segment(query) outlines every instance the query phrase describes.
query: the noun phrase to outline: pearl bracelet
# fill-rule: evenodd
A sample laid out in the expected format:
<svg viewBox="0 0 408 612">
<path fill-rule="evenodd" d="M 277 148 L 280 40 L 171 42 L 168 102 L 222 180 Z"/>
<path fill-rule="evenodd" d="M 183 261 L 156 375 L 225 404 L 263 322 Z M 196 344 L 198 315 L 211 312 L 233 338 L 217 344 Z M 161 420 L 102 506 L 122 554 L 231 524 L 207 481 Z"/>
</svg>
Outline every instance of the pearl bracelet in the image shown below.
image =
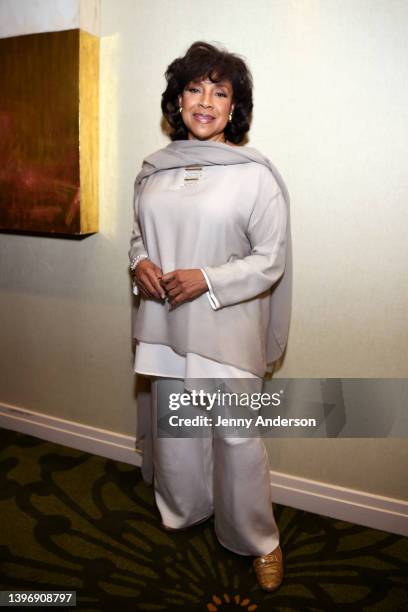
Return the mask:
<svg viewBox="0 0 408 612">
<path fill-rule="evenodd" d="M 148 255 L 146 254 L 139 254 L 138 256 L 134 257 L 130 260 L 129 269 L 133 274 L 139 262 L 145 259 L 148 259 Z"/>
</svg>

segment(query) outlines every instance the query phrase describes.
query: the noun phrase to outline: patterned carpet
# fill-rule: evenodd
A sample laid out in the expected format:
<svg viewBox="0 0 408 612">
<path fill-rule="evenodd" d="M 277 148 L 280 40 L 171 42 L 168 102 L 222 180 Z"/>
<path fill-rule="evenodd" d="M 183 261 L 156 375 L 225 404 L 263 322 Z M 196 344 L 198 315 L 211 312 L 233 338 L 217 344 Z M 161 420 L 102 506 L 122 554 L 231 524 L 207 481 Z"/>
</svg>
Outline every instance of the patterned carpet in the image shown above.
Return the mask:
<svg viewBox="0 0 408 612">
<path fill-rule="evenodd" d="M 250 557 L 239 556 L 223 548 L 214 536 L 213 519 L 183 532 L 169 534 L 161 529 L 152 489 L 143 482 L 139 468 L 6 430 L 0 430 L 0 583 L 2 590 L 26 588 L 32 590 L 68 589 L 77 591 L 77 607 L 72 609 L 91 611 L 105 610 L 234 611 L 358 611 L 369 610 L 397 612 L 408 611 L 408 538 L 402 537 L 274 504 L 275 516 L 280 529 L 285 561 L 285 581 L 276 593 L 264 593 L 257 585 Z"/>
</svg>

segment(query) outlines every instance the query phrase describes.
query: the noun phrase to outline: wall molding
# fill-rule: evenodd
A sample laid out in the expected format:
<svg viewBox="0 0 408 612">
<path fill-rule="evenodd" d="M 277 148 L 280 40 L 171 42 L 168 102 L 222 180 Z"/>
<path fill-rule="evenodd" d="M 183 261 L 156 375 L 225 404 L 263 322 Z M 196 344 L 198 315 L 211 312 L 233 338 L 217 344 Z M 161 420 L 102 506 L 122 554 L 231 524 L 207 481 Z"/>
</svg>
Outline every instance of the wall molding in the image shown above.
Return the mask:
<svg viewBox="0 0 408 612">
<path fill-rule="evenodd" d="M 401 500 L 308 479 L 271 470 L 272 499 L 276 503 L 389 532 L 408 536 L 408 501 Z M 10 404 L 0 403 L 0 426 L 45 440 L 136 466 L 141 466 L 141 455 L 135 449 L 135 437 L 116 433 L 110 431 L 21 408 Z"/>
<path fill-rule="evenodd" d="M 376 494 L 307 479 L 299 476 L 293 476 L 271 470 L 271 482 L 272 498 L 274 502 L 291 507 L 388 532 L 408 536 L 408 502 L 403 500 L 383 496 Z"/>
<path fill-rule="evenodd" d="M 135 449 L 135 436 L 128 436 L 74 421 L 67 420 L 8 404 L 0 403 L 0 426 L 56 443 L 87 452 L 138 466 L 141 462 L 141 457 Z"/>
</svg>

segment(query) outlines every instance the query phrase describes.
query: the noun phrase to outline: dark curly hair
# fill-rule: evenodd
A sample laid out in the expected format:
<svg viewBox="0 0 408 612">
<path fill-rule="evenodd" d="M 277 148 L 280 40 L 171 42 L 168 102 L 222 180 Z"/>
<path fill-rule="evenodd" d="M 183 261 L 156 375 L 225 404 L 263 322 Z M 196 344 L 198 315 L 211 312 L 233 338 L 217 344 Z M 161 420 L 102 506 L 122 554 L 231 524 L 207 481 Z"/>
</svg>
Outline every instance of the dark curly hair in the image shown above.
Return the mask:
<svg viewBox="0 0 408 612">
<path fill-rule="evenodd" d="M 218 48 L 206 42 L 196 41 L 189 48 L 184 57 L 175 59 L 168 67 L 165 73 L 168 88 L 162 93 L 161 109 L 168 123 L 172 129 L 170 136 L 172 140 L 182 140 L 188 138 L 188 131 L 180 115 L 178 97 L 189 82 L 199 78 L 204 79 L 208 78 L 213 82 L 218 82 L 224 79 L 230 80 L 232 86 L 234 107 L 232 121 L 228 122 L 224 131 L 226 139 L 235 144 L 241 143 L 250 126 L 250 120 L 253 106 L 252 95 L 252 75 L 244 60 L 237 55 Z"/>
</svg>

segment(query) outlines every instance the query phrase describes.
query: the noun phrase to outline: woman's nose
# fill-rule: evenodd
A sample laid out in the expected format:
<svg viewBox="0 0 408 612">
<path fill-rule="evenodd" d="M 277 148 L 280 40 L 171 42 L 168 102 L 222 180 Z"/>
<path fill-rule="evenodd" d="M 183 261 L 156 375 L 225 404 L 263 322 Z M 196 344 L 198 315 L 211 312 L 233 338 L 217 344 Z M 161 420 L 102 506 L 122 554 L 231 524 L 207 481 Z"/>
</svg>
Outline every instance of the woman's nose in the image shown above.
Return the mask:
<svg viewBox="0 0 408 612">
<path fill-rule="evenodd" d="M 210 92 L 203 92 L 200 102 L 200 106 L 207 108 L 212 106 L 211 101 L 211 97 Z"/>
</svg>

